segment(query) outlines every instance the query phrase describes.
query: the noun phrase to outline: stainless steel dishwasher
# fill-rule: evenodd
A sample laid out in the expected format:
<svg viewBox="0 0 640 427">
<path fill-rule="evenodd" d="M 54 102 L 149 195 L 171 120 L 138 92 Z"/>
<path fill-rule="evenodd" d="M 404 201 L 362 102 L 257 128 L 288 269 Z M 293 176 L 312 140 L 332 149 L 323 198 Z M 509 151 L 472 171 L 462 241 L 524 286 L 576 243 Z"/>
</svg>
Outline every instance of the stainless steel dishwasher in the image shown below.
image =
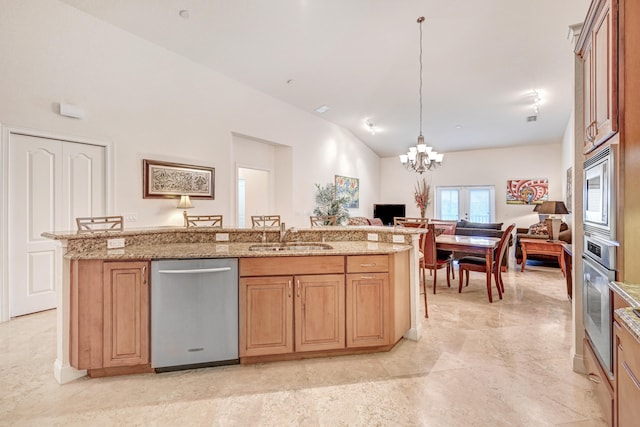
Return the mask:
<svg viewBox="0 0 640 427">
<path fill-rule="evenodd" d="M 151 262 L 151 364 L 158 372 L 182 369 L 238 363 L 238 259 L 188 259 L 186 260 L 161 260 Z"/>
</svg>

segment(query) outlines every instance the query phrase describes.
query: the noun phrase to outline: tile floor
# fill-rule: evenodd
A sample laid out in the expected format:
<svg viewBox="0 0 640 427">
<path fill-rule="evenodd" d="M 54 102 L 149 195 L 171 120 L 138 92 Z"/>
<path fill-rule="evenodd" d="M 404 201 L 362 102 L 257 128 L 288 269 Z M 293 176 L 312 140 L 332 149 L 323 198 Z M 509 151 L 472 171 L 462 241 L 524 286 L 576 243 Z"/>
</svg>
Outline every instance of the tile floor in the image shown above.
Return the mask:
<svg viewBox="0 0 640 427">
<path fill-rule="evenodd" d="M 429 294 L 430 319 L 423 321 L 423 338 L 418 342 L 403 340 L 389 353 L 203 369 L 168 373 L 93 379 L 83 378 L 62 386 L 55 382 L 51 371 L 55 355 L 55 310 L 26 316 L 0 324 L 0 425 L 74 426 L 139 425 L 178 426 L 187 425 L 240 426 L 605 426 L 586 377 L 571 371 L 570 350 L 572 339 L 570 302 L 566 299 L 564 280 L 558 268 L 528 267 L 524 273 L 511 269 L 505 276 L 506 295 L 503 300 L 488 304 L 483 274 L 473 272 L 470 286 L 459 295 L 456 288 L 447 289 L 444 278 L 439 279 L 438 294 Z"/>
</svg>

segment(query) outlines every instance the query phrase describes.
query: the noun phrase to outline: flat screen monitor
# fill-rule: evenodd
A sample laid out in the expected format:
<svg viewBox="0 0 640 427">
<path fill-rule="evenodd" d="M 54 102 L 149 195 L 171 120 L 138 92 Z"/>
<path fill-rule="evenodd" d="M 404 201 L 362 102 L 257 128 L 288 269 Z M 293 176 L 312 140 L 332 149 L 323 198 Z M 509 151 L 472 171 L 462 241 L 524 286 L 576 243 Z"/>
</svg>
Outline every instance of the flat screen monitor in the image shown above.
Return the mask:
<svg viewBox="0 0 640 427">
<path fill-rule="evenodd" d="M 384 225 L 393 225 L 394 221 L 394 217 L 406 217 L 406 204 L 374 204 L 374 209 L 373 214 L 375 218 L 380 218 Z"/>
</svg>

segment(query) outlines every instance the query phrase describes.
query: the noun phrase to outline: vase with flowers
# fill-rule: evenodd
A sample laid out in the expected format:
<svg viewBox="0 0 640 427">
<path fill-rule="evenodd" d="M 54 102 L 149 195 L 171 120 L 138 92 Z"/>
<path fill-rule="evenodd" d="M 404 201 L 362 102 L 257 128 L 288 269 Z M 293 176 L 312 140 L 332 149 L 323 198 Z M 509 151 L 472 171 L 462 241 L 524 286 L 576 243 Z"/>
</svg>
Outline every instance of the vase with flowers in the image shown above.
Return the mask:
<svg viewBox="0 0 640 427">
<path fill-rule="evenodd" d="M 425 178 L 423 178 L 422 181 L 418 181 L 415 188 L 414 197 L 416 204 L 420 211 L 421 218 L 425 218 L 426 211 L 426 207 L 430 204 L 430 199 L 429 195 L 430 191 L 430 186 L 427 182 Z"/>
</svg>

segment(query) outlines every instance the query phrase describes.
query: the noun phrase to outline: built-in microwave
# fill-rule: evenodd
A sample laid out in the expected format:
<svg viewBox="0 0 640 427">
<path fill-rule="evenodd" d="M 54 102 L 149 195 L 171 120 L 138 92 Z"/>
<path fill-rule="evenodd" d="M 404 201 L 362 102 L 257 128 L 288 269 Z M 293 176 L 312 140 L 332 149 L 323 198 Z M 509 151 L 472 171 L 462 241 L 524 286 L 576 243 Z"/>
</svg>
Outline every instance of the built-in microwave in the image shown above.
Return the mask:
<svg viewBox="0 0 640 427">
<path fill-rule="evenodd" d="M 610 145 L 601 150 L 584 162 L 584 230 L 598 235 L 610 240 L 616 241 L 616 229 L 615 225 L 616 211 L 615 213 L 616 202 L 615 198 L 614 153 Z"/>
</svg>

